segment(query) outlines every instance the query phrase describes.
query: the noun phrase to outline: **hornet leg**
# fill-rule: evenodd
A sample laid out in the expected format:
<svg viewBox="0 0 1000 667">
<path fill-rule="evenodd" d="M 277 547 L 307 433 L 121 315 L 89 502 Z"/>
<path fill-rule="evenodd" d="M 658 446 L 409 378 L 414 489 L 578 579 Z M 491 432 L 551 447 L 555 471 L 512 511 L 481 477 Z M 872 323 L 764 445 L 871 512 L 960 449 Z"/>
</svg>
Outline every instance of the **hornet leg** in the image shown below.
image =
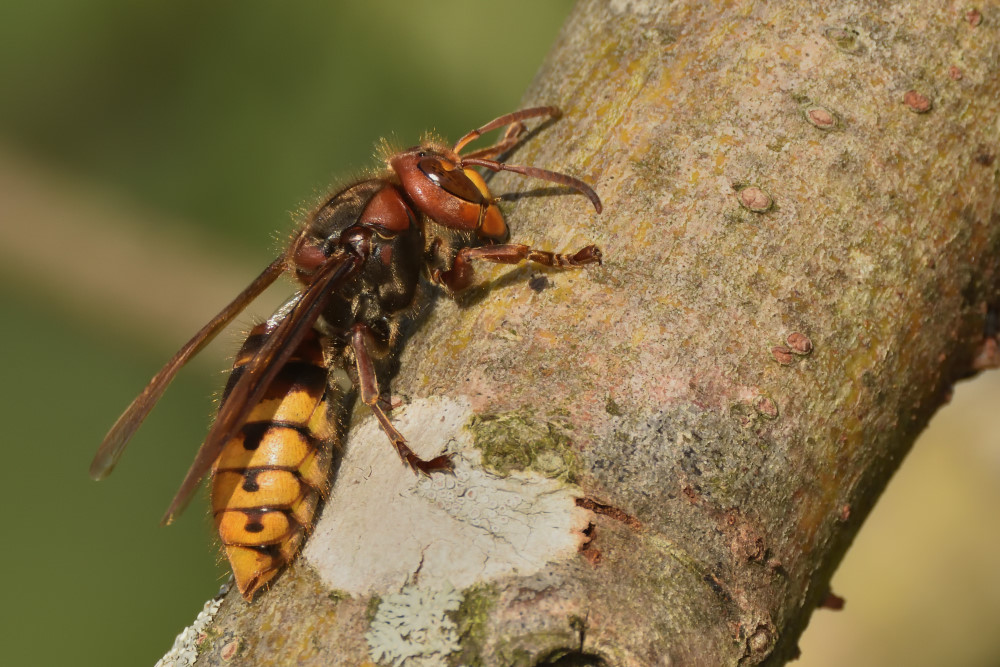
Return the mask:
<svg viewBox="0 0 1000 667">
<path fill-rule="evenodd" d="M 443 272 L 434 272 L 434 281 L 444 285 L 454 292 L 462 291 L 471 284 L 473 275 L 471 260 L 480 260 L 504 264 L 515 264 L 525 261 L 560 269 L 573 268 L 595 263 L 600 264 L 602 257 L 601 251 L 594 245 L 587 246 L 571 255 L 554 253 L 547 251 L 536 250 L 527 245 L 519 244 L 502 244 L 460 249 L 450 270 Z"/>
<path fill-rule="evenodd" d="M 495 144 L 491 146 L 468 153 L 464 158 L 494 159 L 498 156 L 506 152 L 520 141 L 526 129 L 525 125 L 519 121 L 513 123 L 509 126 L 500 140 Z"/>
<path fill-rule="evenodd" d="M 351 346 L 355 356 L 361 399 L 371 410 L 378 420 L 383 430 L 396 449 L 401 459 L 414 470 L 426 474 L 438 471 L 451 471 L 453 466 L 448 455 L 441 455 L 429 461 L 421 459 L 410 449 L 401 433 L 394 427 L 382 407 L 379 399 L 380 395 L 374 366 L 369 350 L 371 343 L 371 335 L 366 325 L 358 323 L 354 325 L 351 332 Z"/>
</svg>

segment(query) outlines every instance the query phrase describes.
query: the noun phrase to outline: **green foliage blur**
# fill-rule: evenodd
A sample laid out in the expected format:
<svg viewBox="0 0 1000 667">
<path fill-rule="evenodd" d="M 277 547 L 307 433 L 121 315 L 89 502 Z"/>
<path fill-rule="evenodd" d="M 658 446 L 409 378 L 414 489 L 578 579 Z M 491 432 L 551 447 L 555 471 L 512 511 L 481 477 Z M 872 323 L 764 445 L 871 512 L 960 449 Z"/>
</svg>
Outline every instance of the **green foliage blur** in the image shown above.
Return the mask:
<svg viewBox="0 0 1000 667">
<path fill-rule="evenodd" d="M 0 156 L 17 171 L 18 159 L 61 183 L 119 197 L 133 210 L 147 210 L 190 227 L 192 237 L 210 239 L 249 266 L 262 268 L 292 224 L 290 214 L 336 181 L 371 166 L 375 142 L 383 136 L 411 146 L 430 128 L 452 138 L 502 113 L 515 110 L 570 9 L 571 0 L 483 2 L 146 3 L 112 0 L 32 2 L 17 0 L 0 8 Z M 89 302 L 69 304 L 58 296 L 60 279 L 70 288 L 75 276 L 45 275 L 57 288 L 44 290 L 27 257 L 12 259 L 0 249 L 3 376 L 3 506 L 7 509 L 2 560 L 3 598 L 0 623 L 4 665 L 152 665 L 228 576 L 214 543 L 205 498 L 196 498 L 177 524 L 165 529 L 157 524 L 204 435 L 223 376 L 200 365 L 185 370 L 139 433 L 116 472 L 101 485 L 89 481 L 86 469 L 100 440 L 119 412 L 182 341 L 138 340 L 129 331 L 86 314 Z M 75 252 L 27 221 L 2 208 L 5 233 L 20 235 L 48 256 Z M 171 285 L 167 277 L 148 291 L 149 299 L 161 299 Z M 96 225 L 87 232 L 99 246 L 108 232 Z M 95 293 L 92 304 L 115 309 Z M 140 228 L 158 219 L 134 219 Z"/>
</svg>

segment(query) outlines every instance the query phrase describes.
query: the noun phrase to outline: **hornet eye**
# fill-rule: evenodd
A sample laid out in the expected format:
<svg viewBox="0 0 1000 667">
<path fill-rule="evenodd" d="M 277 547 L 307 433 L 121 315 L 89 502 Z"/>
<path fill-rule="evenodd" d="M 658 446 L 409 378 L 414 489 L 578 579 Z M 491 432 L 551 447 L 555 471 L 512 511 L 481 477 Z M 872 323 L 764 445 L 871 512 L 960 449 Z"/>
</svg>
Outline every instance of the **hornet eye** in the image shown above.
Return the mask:
<svg viewBox="0 0 1000 667">
<path fill-rule="evenodd" d="M 418 167 L 431 181 L 450 194 L 472 203 L 481 204 L 486 202 L 481 191 L 476 186 L 460 169 L 448 169 L 440 159 L 432 158 L 426 158 L 419 161 Z"/>
</svg>

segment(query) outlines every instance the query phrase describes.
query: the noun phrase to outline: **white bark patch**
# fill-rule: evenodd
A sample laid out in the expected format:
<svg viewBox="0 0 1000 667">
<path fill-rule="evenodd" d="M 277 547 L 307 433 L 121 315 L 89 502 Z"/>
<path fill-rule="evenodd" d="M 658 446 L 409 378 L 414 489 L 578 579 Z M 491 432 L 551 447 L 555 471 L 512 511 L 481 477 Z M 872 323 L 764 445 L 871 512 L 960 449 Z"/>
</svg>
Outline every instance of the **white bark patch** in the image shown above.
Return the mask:
<svg viewBox="0 0 1000 667">
<path fill-rule="evenodd" d="M 392 420 L 417 454 L 428 460 L 447 450 L 455 463 L 455 474 L 417 475 L 402 463 L 374 418 L 367 418 L 352 432 L 338 478 L 303 555 L 327 586 L 355 594 L 388 594 L 422 577 L 460 589 L 513 574 L 524 576 L 537 572 L 553 561 L 576 557 L 590 513 L 576 506 L 577 490 L 565 483 L 529 471 L 500 477 L 482 470 L 469 433 L 463 427 L 473 415 L 469 402 L 442 398 L 421 399 L 392 412 Z"/>
</svg>

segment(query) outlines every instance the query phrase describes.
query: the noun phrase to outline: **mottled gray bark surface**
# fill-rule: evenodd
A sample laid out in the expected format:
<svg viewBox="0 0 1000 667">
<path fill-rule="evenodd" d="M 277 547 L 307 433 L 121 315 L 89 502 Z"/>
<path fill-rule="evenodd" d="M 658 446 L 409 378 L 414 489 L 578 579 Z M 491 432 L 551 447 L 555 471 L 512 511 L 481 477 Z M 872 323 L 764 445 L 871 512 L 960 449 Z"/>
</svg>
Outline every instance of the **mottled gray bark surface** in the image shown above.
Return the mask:
<svg viewBox="0 0 1000 667">
<path fill-rule="evenodd" d="M 407 403 L 392 416 L 420 453 L 453 452 L 457 475 L 420 480 L 405 472 L 365 410 L 356 410 L 344 465 L 304 557 L 250 606 L 230 592 L 201 639 L 197 664 L 308 665 L 660 665 L 781 664 L 796 654 L 796 639 L 828 590 L 829 577 L 894 470 L 955 381 L 996 363 L 1000 69 L 1000 8 L 994 3 L 974 11 L 962 3 L 815 3 L 592 2 L 578 6 L 525 99 L 525 105 L 558 104 L 566 116 L 534 135 L 511 161 L 568 171 L 594 185 L 606 208 L 597 216 L 579 196 L 522 196 L 505 205 L 514 239 L 561 251 L 596 242 L 604 251 L 604 266 L 576 272 L 480 267 L 486 286 L 458 304 L 442 300 L 411 339 L 392 388 Z M 505 176 L 492 181 L 493 190 L 551 194 L 553 188 Z"/>
</svg>

